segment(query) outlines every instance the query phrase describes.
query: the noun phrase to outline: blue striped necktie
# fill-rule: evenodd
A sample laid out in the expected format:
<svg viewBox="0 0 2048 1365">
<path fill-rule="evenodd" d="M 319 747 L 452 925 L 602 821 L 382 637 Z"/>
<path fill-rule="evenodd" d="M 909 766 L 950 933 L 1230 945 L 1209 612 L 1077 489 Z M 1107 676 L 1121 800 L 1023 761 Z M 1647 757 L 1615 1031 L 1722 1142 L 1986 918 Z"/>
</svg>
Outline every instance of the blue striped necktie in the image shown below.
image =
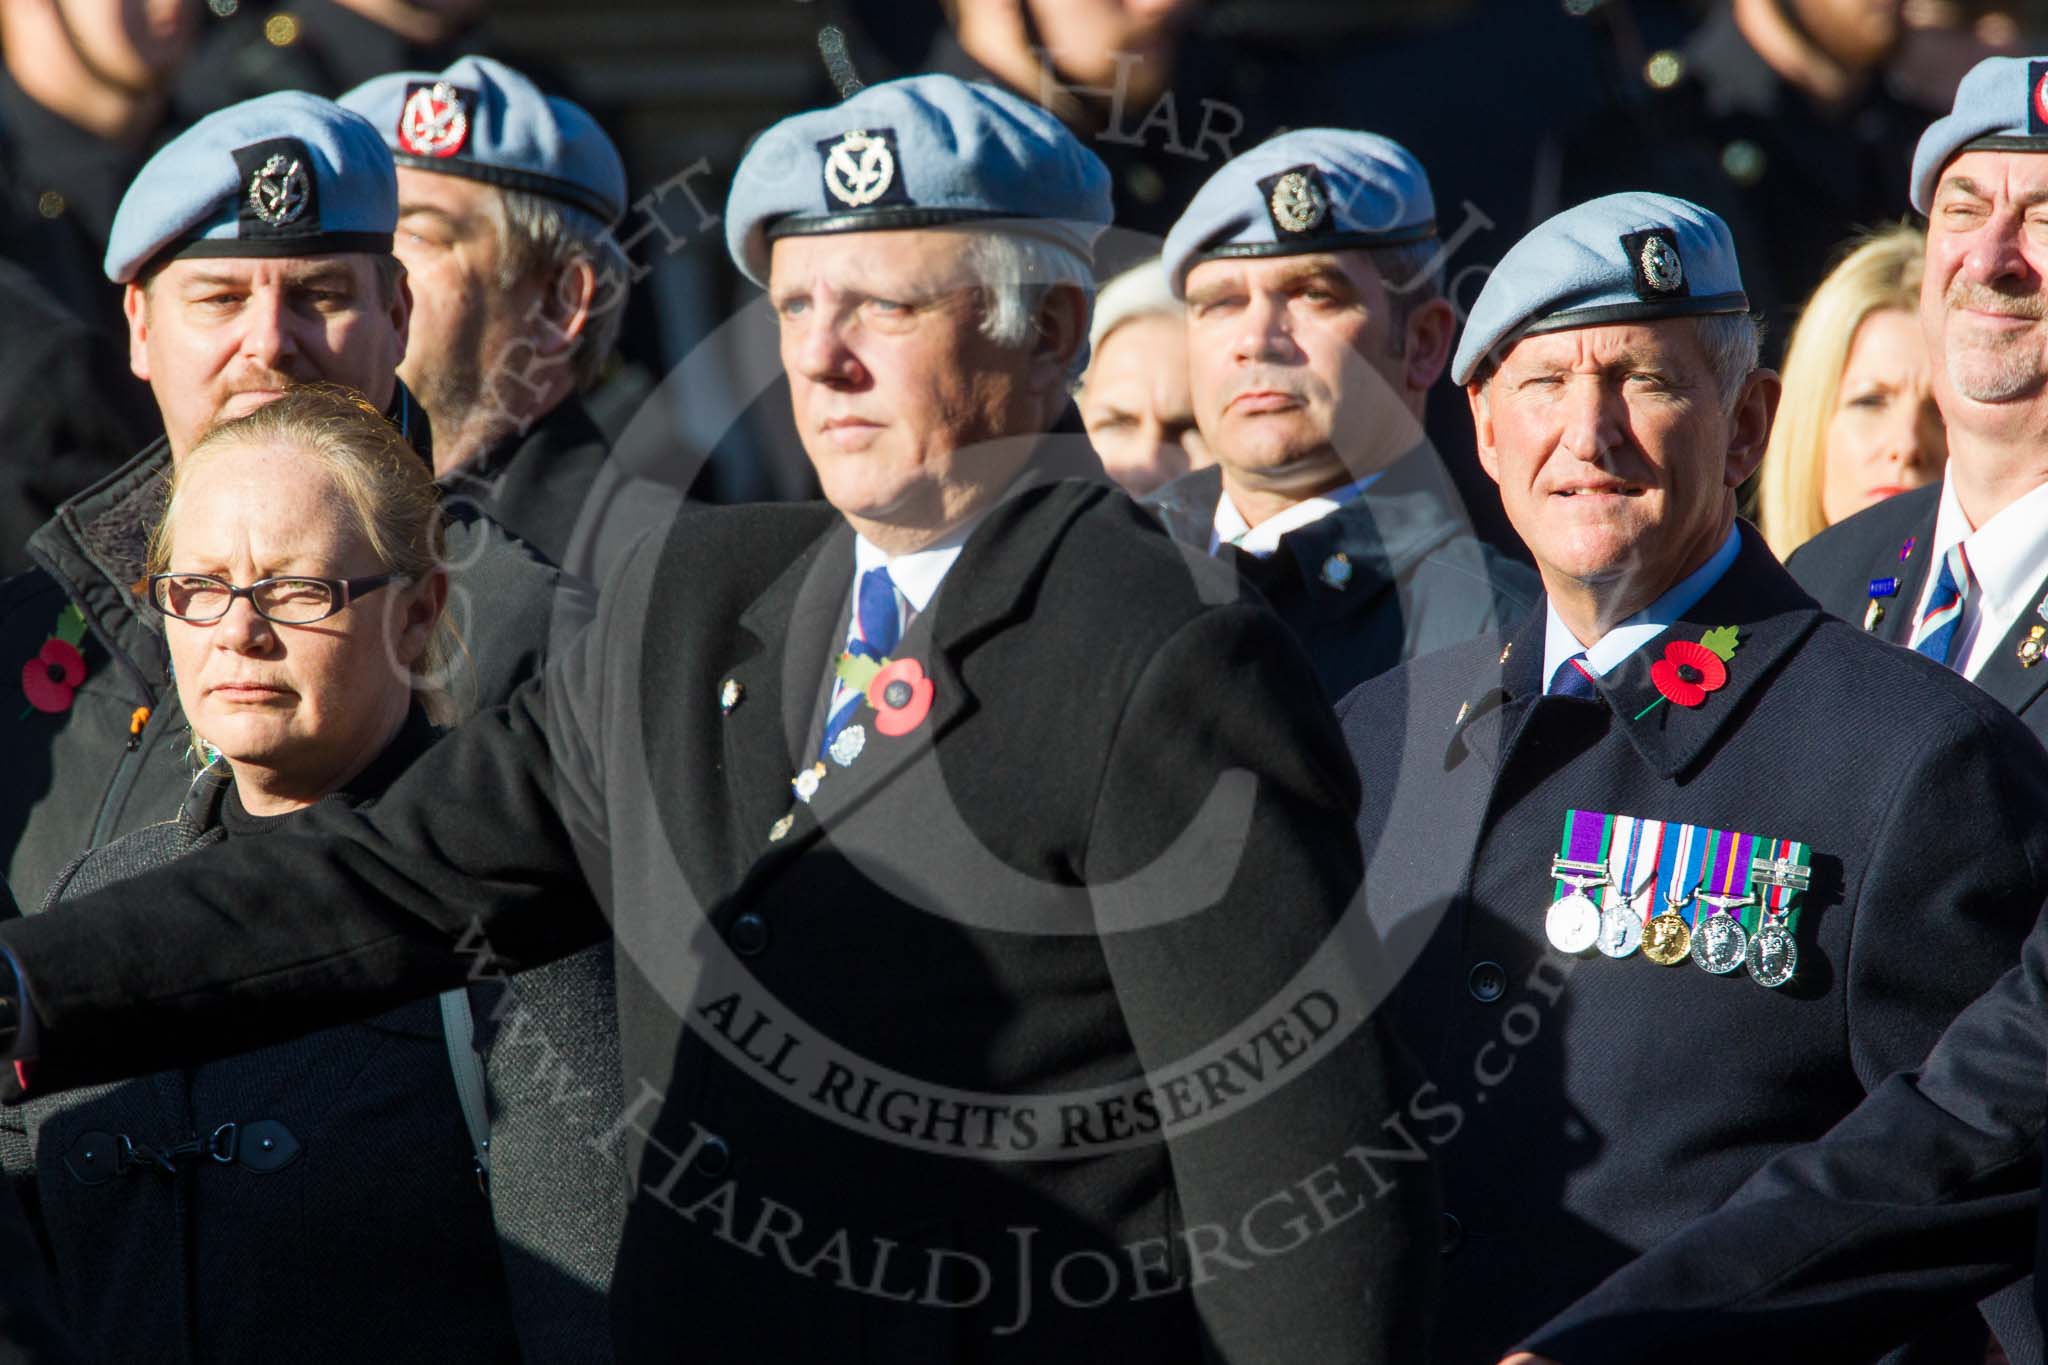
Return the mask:
<svg viewBox="0 0 2048 1365">
<path fill-rule="evenodd" d="M 1547 695 L 1563 696 L 1586 700 L 1598 699 L 1598 693 L 1590 677 L 1581 666 L 1586 654 L 1582 651 L 1562 662 L 1552 676 Z"/>
<path fill-rule="evenodd" d="M 884 565 L 863 573 L 857 588 L 854 616 L 845 652 L 878 661 L 889 658 L 901 640 L 904 600 Z M 818 752 L 823 757 L 860 707 L 864 696 L 846 687 L 834 677 L 832 706 Z"/>
<path fill-rule="evenodd" d="M 1963 545 L 1958 541 L 1942 558 L 1938 575 L 1926 608 L 1915 627 L 1909 643 L 1911 648 L 1951 668 L 1958 662 L 1954 657 L 1961 630 L 1964 612 L 1972 588 L 1972 578 Z"/>
</svg>

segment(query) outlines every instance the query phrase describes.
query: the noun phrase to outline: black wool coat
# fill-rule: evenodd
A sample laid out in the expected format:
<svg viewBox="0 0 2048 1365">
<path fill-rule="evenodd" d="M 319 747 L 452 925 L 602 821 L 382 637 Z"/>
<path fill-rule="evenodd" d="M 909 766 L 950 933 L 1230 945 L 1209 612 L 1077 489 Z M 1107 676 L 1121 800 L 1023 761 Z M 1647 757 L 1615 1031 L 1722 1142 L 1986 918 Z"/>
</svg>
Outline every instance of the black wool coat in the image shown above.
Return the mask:
<svg viewBox="0 0 2048 1365">
<path fill-rule="evenodd" d="M 67 1317 L 98 1360 L 168 1365 L 244 1360 L 353 1363 L 369 1359 L 515 1361 L 520 1357 L 488 1199 L 478 1181 L 435 1001 L 423 999 L 375 1017 L 196 1067 L 35 1100 L 6 1117 L 26 1138 L 0 1148 L 47 1247 Z M 224 840 L 265 840 L 305 818 L 296 814 L 230 835 L 227 780 L 209 772 L 179 820 L 145 828 L 79 858 L 52 887 L 41 914 L 61 921 L 73 900 Z M 433 730 L 419 715 L 336 801 L 353 806 L 370 800 L 433 740 Z"/>
<path fill-rule="evenodd" d="M 1228 549 L 1222 553 L 1295 632 L 1313 661 L 1327 694 L 1334 700 L 1405 659 L 1498 631 L 1522 616 L 1541 592 L 1535 573 L 1476 539 L 1434 450 L 1426 447 L 1394 463 L 1366 491 L 1324 518 L 1282 536 L 1278 552 L 1263 559 Z M 1207 553 L 1222 485 L 1220 468 L 1213 465 L 1178 478 L 1146 499 L 1173 537 Z"/>
<path fill-rule="evenodd" d="M 33 1084 L 64 1087 L 300 1030 L 440 987 L 468 972 L 465 935 L 514 969 L 578 949 L 611 926 L 616 943 L 627 1102 L 614 1132 L 637 1181 L 613 1285 L 615 1341 L 621 1360 L 1129 1361 L 1412 1362 L 1426 1349 L 1436 1216 L 1431 1170 L 1398 1134 L 1408 1091 L 1369 985 L 1387 983 L 1363 916 L 1344 916 L 1362 875 L 1352 825 L 1358 786 L 1308 664 L 1282 624 L 1205 557 L 1184 555 L 1121 493 L 1095 485 L 1027 480 L 981 522 L 899 650 L 934 689 L 901 735 L 863 712 L 864 751 L 800 801 L 790 779 L 814 761 L 830 660 L 844 638 L 854 567 L 853 533 L 823 505 L 694 510 L 640 546 L 605 587 L 594 627 L 512 703 L 457 730 L 366 813 L 322 811 L 317 830 L 210 849 L 78 908 L 0 928 L 29 979 L 40 1034 Z"/>
<path fill-rule="evenodd" d="M 565 571 L 588 583 L 602 583 L 619 556 L 643 534 L 664 523 L 680 502 L 684 490 L 638 476 L 611 459 L 611 442 L 581 397 L 570 396 L 522 432 L 512 434 L 438 480 L 446 503 L 471 505 Z"/>
<path fill-rule="evenodd" d="M 1952 1017 L 2011 966 L 2048 881 L 2048 755 L 2001 705 L 1949 672 L 1825 615 L 1787 576 L 1747 525 L 1737 561 L 1681 622 L 1603 677 L 1596 700 L 1543 695 L 1544 609 L 1511 636 L 1428 655 L 1358 689 L 1342 706 L 1344 734 L 1366 782 L 1360 825 L 1371 903 L 1397 963 L 1410 959 L 1397 1017 L 1441 1096 L 1432 1131 L 1446 1189 L 1446 1300 L 1461 1307 L 1440 1324 L 1438 1360 L 1492 1360 L 1633 1256 L 1721 1202 L 1775 1152 L 1822 1134 L 1895 1071 L 1919 1064 Z M 1798 975 L 1781 989 L 1644 958 L 1567 957 L 1551 948 L 1543 924 L 1556 887 L 1549 868 L 1573 807 L 1808 842 L 1815 872 L 1800 924 Z M 1665 642 L 1732 625 L 1740 630 L 1725 685 L 1692 710 L 1661 700 L 1649 673 Z"/>
<path fill-rule="evenodd" d="M 2048 917 L 2042 918 L 2027 941 L 2022 962 L 1958 1017 L 1920 1068 L 1889 1080 L 1824 1137 L 1781 1154 L 1750 1179 L 1722 1209 L 1683 1228 L 1534 1334 L 1531 1347 L 1573 1365 L 1618 1365 L 1652 1359 L 1675 1365 L 1705 1365 L 1735 1356 L 1765 1365 L 1865 1357 L 1909 1336 L 1929 1320 L 2029 1275 L 2048 1242 L 2048 1225 L 2041 1224 L 2042 1136 L 2048 1113 Z M 2048 1321 L 2036 1276 L 2035 1314 Z M 2009 1351 L 2015 1365 L 2042 1357 Z"/>
<path fill-rule="evenodd" d="M 1934 536 L 1942 485 L 1934 484 L 1882 501 L 1829 528 L 1793 552 L 1786 564 L 1796 581 L 1828 611 L 1886 641 L 1905 646 L 1911 637 L 1913 614 L 1933 568 Z M 2026 663 L 2020 647 L 2035 626 L 2048 628 L 2048 617 L 2032 609 L 2024 610 L 1986 660 L 1973 682 L 2020 717 L 2038 738 L 2048 742 L 2047 663 Z M 1896 592 L 1873 599 L 1870 588 L 1885 579 L 1896 579 Z M 2033 588 L 2029 603 L 2048 599 L 2048 579 Z M 1880 603 L 1882 614 L 1871 621 L 1871 601 Z"/>
</svg>

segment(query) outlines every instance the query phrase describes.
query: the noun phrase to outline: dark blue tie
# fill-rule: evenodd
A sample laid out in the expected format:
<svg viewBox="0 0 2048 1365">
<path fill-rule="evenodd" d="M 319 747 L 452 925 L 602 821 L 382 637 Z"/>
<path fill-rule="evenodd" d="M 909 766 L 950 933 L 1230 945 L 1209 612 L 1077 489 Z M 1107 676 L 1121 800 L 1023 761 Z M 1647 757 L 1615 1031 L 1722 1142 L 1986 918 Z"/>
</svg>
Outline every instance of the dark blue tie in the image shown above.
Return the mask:
<svg viewBox="0 0 2048 1365">
<path fill-rule="evenodd" d="M 1586 700 L 1598 699 L 1599 694 L 1590 678 L 1578 665 L 1586 656 L 1583 651 L 1562 662 L 1552 676 L 1547 695 L 1563 696 Z"/>
<path fill-rule="evenodd" d="M 856 621 L 858 638 L 848 638 L 846 652 L 880 661 L 889 657 L 901 640 L 902 616 L 899 595 L 886 566 L 868 570 L 859 581 L 856 594 Z M 855 693 L 843 699 L 828 719 L 818 752 L 822 758 L 858 710 L 863 700 L 862 694 Z"/>
<path fill-rule="evenodd" d="M 1972 584 L 1972 578 L 1962 543 L 1958 542 L 1943 556 L 1935 585 L 1929 596 L 1926 610 L 1916 626 L 1909 643 L 1911 648 L 1951 668 L 1959 661 L 1953 658 Z"/>
</svg>

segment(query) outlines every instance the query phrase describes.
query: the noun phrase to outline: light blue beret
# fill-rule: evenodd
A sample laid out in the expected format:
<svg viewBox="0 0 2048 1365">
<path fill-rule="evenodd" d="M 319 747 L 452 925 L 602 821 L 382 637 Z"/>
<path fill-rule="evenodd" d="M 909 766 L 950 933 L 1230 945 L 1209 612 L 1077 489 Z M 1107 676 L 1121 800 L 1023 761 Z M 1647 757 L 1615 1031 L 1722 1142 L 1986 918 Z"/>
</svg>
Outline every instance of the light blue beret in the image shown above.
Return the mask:
<svg viewBox="0 0 2048 1365">
<path fill-rule="evenodd" d="M 626 172 L 617 148 L 589 114 L 571 101 L 546 95 L 525 76 L 497 61 L 475 56 L 462 58 L 441 73 L 403 72 L 373 78 L 340 97 L 340 104 L 366 117 L 383 136 L 399 166 L 466 177 L 504 188 L 552 197 L 587 212 L 608 226 L 617 222 L 626 208 Z"/>
<path fill-rule="evenodd" d="M 751 145 L 735 173 L 726 213 L 727 248 L 740 271 L 765 288 L 771 239 L 782 236 L 937 226 L 982 220 L 1004 220 L 1005 230 L 1026 232 L 1068 246 L 1086 259 L 1111 216 L 1110 178 L 1104 165 L 1050 113 L 1005 91 L 943 75 L 921 75 L 870 86 L 838 105 L 793 115 L 771 127 Z"/>
<path fill-rule="evenodd" d="M 1910 202 L 1922 214 L 1930 213 L 1941 170 L 1959 153 L 1972 150 L 2048 152 L 2048 59 L 2036 57 L 1990 57 L 1978 62 L 1960 81 L 1951 112 L 1929 125 L 1917 144 L 1911 172 Z"/>
<path fill-rule="evenodd" d="M 104 263 L 106 275 L 116 283 L 129 283 L 153 263 L 188 257 L 296 257 L 338 252 L 390 253 L 396 221 L 396 177 L 390 153 L 369 122 L 329 100 L 300 92 L 280 92 L 238 103 L 207 116 L 160 149 L 141 169 L 118 206 Z"/>
<path fill-rule="evenodd" d="M 1468 384 L 1491 352 L 1502 354 L 1523 336 L 1577 328 L 1677 317 L 1748 313 L 1749 308 L 1728 226 L 1714 213 L 1686 200 L 1660 194 L 1629 192 L 1597 198 L 1560 213 L 1536 227 L 1511 248 L 1492 271 L 1471 310 L 1450 370 L 1453 383 Z"/>
<path fill-rule="evenodd" d="M 1407 244 L 1430 239 L 1436 232 L 1433 196 L 1425 171 L 1409 151 L 1391 139 L 1369 133 L 1332 129 L 1302 129 L 1277 136 L 1225 163 L 1199 190 L 1167 236 L 1161 255 L 1175 296 L 1183 295 L 1188 270 L 1202 261 L 1222 257 L 1262 257 Z"/>
</svg>

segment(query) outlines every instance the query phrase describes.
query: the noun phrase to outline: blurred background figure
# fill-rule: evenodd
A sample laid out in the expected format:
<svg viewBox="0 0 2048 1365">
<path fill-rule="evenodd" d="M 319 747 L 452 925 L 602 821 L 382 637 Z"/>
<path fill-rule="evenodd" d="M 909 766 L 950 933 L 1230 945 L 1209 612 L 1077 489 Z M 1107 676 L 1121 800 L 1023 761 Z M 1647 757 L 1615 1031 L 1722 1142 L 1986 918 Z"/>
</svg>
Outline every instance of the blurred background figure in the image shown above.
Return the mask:
<svg viewBox="0 0 2048 1365">
<path fill-rule="evenodd" d="M 1088 436 L 1108 475 L 1134 496 L 1141 496 L 1186 473 L 1213 463 L 1195 424 L 1188 373 L 1187 331 L 1183 307 L 1173 294 L 1159 259 L 1155 258 L 1125 271 L 1100 289 L 1091 324 L 1091 356 L 1076 399 Z"/>
<path fill-rule="evenodd" d="M 1905 194 L 1912 147 L 1930 114 L 1897 98 L 1884 78 L 1906 35 L 1902 0 L 1721 0 L 1688 38 L 1646 54 L 1633 28 L 1630 4 L 1591 6 L 1620 70 L 1611 104 L 1554 150 L 1548 184 L 1539 182 L 1536 208 L 1545 215 L 1604 193 L 1650 189 L 1683 195 L 1720 214 L 1733 231 L 1750 297 L 1766 322 L 1766 354 L 1781 353 L 1794 308 L 1818 283 L 1837 244 L 1855 231 L 1894 219 Z"/>
<path fill-rule="evenodd" d="M 924 61 L 925 70 L 994 83 L 1050 109 L 1111 169 L 1117 226 L 1161 236 L 1214 167 L 1278 125 L 1262 106 L 1266 63 L 1251 49 L 1227 53 L 1189 30 L 1204 0 L 940 0 L 947 22 Z"/>
<path fill-rule="evenodd" d="M 466 1034 L 452 1045 L 439 1001 L 424 998 L 377 1017 L 211 1064 L 35 1102 L 8 1116 L 7 1167 L 37 1214 L 68 1314 L 99 1360 L 168 1365 L 189 1360 L 289 1360 L 301 1365 L 403 1357 L 503 1362 L 520 1358 L 475 1140 L 488 1130 L 469 1128 L 451 1065 L 481 1073 Z M 459 644 L 446 620 L 440 506 L 425 462 L 365 399 L 328 385 L 298 389 L 205 437 L 181 461 L 147 559 L 150 581 L 200 771 L 179 817 L 137 831 L 74 860 L 39 908 L 61 915 L 63 902 L 210 845 L 290 831 L 309 807 L 331 793 L 352 806 L 374 799 L 464 708 L 442 685 Z"/>
<path fill-rule="evenodd" d="M 218 107 L 282 89 L 302 90 L 332 98 L 370 78 L 397 70 L 443 68 L 458 57 L 487 48 L 495 37 L 483 21 L 490 0 L 289 0 L 286 4 L 209 2 L 219 18 L 178 84 L 178 99 L 195 117 Z"/>
<path fill-rule="evenodd" d="M 1947 458 L 1944 426 L 1932 394 L 1927 346 L 1917 312 L 1926 242 L 1921 230 L 1901 225 L 1876 234 L 1856 245 L 1815 291 L 1792 334 L 1783 373 L 1784 387 L 1758 485 L 1757 522 L 1780 560 L 1821 530 L 1880 500 L 1939 480 Z"/>
<path fill-rule="evenodd" d="M 51 292 L 87 322 L 112 334 L 122 329 L 118 293 L 102 276 L 100 265 L 119 200 L 144 160 L 167 134 L 168 87 L 193 47 L 202 8 L 199 0 L 9 0 L 0 6 L 0 181 L 4 181 L 6 220 L 0 227 L 0 251 L 27 265 Z"/>
<path fill-rule="evenodd" d="M 27 569 L 26 539 L 67 499 L 111 472 L 156 429 L 147 388 L 128 371 L 120 290 L 107 282 L 100 269 L 116 206 L 137 169 L 167 134 L 168 84 L 194 43 L 201 11 L 199 0 L 8 0 L 0 6 L 0 259 L 0 417 L 8 436 L 0 455 L 0 574 Z"/>
</svg>

